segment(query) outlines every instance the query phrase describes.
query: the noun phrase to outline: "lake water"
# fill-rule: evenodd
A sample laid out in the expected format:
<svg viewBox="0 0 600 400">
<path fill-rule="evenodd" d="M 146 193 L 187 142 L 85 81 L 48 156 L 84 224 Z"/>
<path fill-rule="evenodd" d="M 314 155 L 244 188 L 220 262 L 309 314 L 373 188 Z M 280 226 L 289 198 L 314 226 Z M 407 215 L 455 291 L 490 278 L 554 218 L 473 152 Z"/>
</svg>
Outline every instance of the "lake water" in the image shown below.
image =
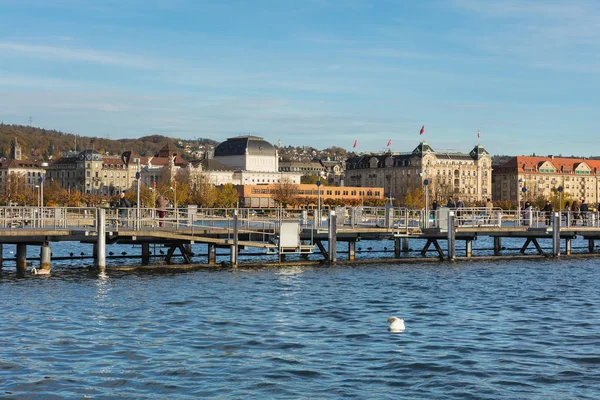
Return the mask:
<svg viewBox="0 0 600 400">
<path fill-rule="evenodd" d="M 440 399 L 455 398 L 600 399 L 600 262 L 596 259 L 529 261 L 358 265 L 354 266 L 217 269 L 173 273 L 109 272 L 102 276 L 92 271 L 58 265 L 50 277 L 17 277 L 9 266 L 0 276 L 0 398 L 301 398 Z M 388 332 L 387 318 L 393 315 L 406 319 L 406 331 L 399 333 Z"/>
</svg>

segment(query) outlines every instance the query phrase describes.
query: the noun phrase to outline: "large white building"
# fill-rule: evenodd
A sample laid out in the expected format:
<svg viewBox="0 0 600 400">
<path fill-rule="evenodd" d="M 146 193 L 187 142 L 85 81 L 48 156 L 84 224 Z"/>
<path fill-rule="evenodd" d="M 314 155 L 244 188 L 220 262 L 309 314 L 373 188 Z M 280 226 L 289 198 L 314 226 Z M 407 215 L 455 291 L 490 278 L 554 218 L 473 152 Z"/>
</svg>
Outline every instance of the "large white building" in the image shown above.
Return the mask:
<svg viewBox="0 0 600 400">
<path fill-rule="evenodd" d="M 370 187 L 384 187 L 385 196 L 400 199 L 413 189 L 420 189 L 425 190 L 425 179 L 429 186 L 430 201 L 437 200 L 440 204 L 445 203 L 448 197 L 459 197 L 468 202 L 482 201 L 491 196 L 491 158 L 489 153 L 480 145 L 475 146 L 469 153 L 447 152 L 435 152 L 428 143 L 422 142 L 410 153 L 395 153 L 362 155 L 348 159 L 346 163 L 346 182 L 349 186 Z"/>
<path fill-rule="evenodd" d="M 294 172 L 285 172 L 279 171 L 279 158 L 278 153 L 274 146 L 260 137 L 254 136 L 241 136 L 227 139 L 214 149 L 214 154 L 201 161 L 191 162 L 190 176 L 199 175 L 204 176 L 208 181 L 216 185 L 230 183 L 234 185 L 257 185 L 287 182 L 294 184 L 300 184 L 300 178 L 302 174 Z"/>
</svg>

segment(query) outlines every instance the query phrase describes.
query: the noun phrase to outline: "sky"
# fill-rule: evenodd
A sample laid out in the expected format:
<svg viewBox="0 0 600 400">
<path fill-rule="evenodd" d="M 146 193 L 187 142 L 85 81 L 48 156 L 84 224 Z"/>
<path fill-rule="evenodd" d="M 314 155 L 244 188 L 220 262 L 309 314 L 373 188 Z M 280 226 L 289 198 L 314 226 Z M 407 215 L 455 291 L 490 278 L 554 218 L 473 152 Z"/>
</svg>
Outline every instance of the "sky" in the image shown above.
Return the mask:
<svg viewBox="0 0 600 400">
<path fill-rule="evenodd" d="M 157 134 L 183 139 L 208 138 L 222 142 L 229 137 L 251 134 L 285 146 L 311 146 L 319 149 L 336 146 L 361 152 L 411 151 L 424 139 L 436 150 L 469 152 L 479 141 L 491 154 L 600 156 L 597 137 L 600 115 L 600 2 L 593 0 L 421 0 L 265 0 L 243 1 L 209 0 L 0 0 L 0 121 L 6 123 L 38 126 L 86 136 L 131 138 Z"/>
</svg>

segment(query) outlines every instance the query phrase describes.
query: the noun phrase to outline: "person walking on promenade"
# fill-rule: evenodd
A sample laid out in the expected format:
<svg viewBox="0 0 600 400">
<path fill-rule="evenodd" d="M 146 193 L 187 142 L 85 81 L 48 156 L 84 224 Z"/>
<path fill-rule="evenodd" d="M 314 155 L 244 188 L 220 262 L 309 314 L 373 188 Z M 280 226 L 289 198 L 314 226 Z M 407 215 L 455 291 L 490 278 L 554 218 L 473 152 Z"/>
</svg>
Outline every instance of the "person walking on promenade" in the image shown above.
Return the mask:
<svg viewBox="0 0 600 400">
<path fill-rule="evenodd" d="M 493 207 L 493 203 L 491 200 L 491 198 L 488 198 L 486 204 L 485 203 L 486 213 L 486 221 L 487 223 L 491 223 L 492 221 Z"/>
<path fill-rule="evenodd" d="M 126 226 L 127 222 L 128 212 L 127 208 L 129 208 L 132 206 L 130 201 L 125 197 L 125 192 L 121 192 L 119 202 L 118 201 L 119 215 L 121 220 L 121 224 L 122 226 Z"/>
<path fill-rule="evenodd" d="M 456 203 L 454 201 L 452 197 L 449 197 L 446 207 L 450 208 L 454 208 L 456 207 Z"/>
<path fill-rule="evenodd" d="M 532 210 L 531 205 L 529 201 L 526 201 L 522 212 L 523 214 L 523 221 L 524 219 L 523 225 L 526 226 L 530 226 L 532 223 Z"/>
<path fill-rule="evenodd" d="M 169 203 L 168 199 L 162 195 L 158 197 L 157 202 L 158 213 L 159 221 L 159 226 L 163 227 L 164 216 L 165 218 L 166 209 Z"/>
<path fill-rule="evenodd" d="M 580 212 L 581 217 L 582 221 L 582 226 L 586 226 L 587 224 L 588 218 L 588 214 L 589 208 L 587 202 L 584 200 L 586 199 L 581 199 Z"/>
<path fill-rule="evenodd" d="M 542 210 L 545 214 L 545 222 L 548 227 L 550 224 L 551 219 L 551 215 L 553 210 L 551 203 L 547 200 L 545 205 Z"/>
<path fill-rule="evenodd" d="M 461 225 L 465 222 L 463 221 L 461 221 L 461 215 L 464 219 L 464 214 L 460 209 L 465 207 L 465 205 L 463 201 L 458 197 L 456 197 L 455 202 L 455 203 L 457 210 L 456 215 L 459 225 Z"/>
<path fill-rule="evenodd" d="M 567 226 L 569 226 L 571 221 L 571 217 L 570 212 L 571 212 L 570 201 L 567 200 L 565 203 L 564 210 L 565 222 Z"/>
<path fill-rule="evenodd" d="M 574 200 L 571 206 L 571 210 L 573 219 L 573 225 L 577 225 L 580 218 L 580 206 L 577 200 Z"/>
</svg>

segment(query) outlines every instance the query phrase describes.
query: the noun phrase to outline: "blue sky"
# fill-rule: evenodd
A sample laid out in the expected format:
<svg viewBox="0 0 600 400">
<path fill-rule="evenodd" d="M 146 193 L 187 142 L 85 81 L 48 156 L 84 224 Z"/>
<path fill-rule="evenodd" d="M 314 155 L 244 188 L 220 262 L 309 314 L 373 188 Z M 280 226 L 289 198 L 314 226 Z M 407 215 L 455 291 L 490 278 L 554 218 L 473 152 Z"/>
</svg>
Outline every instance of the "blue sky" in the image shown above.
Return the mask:
<svg viewBox="0 0 600 400">
<path fill-rule="evenodd" d="M 469 151 L 478 141 L 476 131 L 481 130 L 481 143 L 493 154 L 600 155 L 597 136 L 600 117 L 600 1 L 445 0 L 423 1 L 312 0 L 198 1 L 174 0 L 0 0 L 0 121 L 27 125 L 31 116 L 33 125 L 91 136 L 118 138 L 157 134 L 190 139 L 201 137 L 222 141 L 228 137 L 251 133 L 285 145 L 337 146 L 352 149 L 353 140 L 358 140 L 357 151 L 381 151 L 392 138 L 394 151 L 410 151 L 424 138 L 437 150 Z M 418 136 L 422 124 L 426 134 Z"/>
</svg>

